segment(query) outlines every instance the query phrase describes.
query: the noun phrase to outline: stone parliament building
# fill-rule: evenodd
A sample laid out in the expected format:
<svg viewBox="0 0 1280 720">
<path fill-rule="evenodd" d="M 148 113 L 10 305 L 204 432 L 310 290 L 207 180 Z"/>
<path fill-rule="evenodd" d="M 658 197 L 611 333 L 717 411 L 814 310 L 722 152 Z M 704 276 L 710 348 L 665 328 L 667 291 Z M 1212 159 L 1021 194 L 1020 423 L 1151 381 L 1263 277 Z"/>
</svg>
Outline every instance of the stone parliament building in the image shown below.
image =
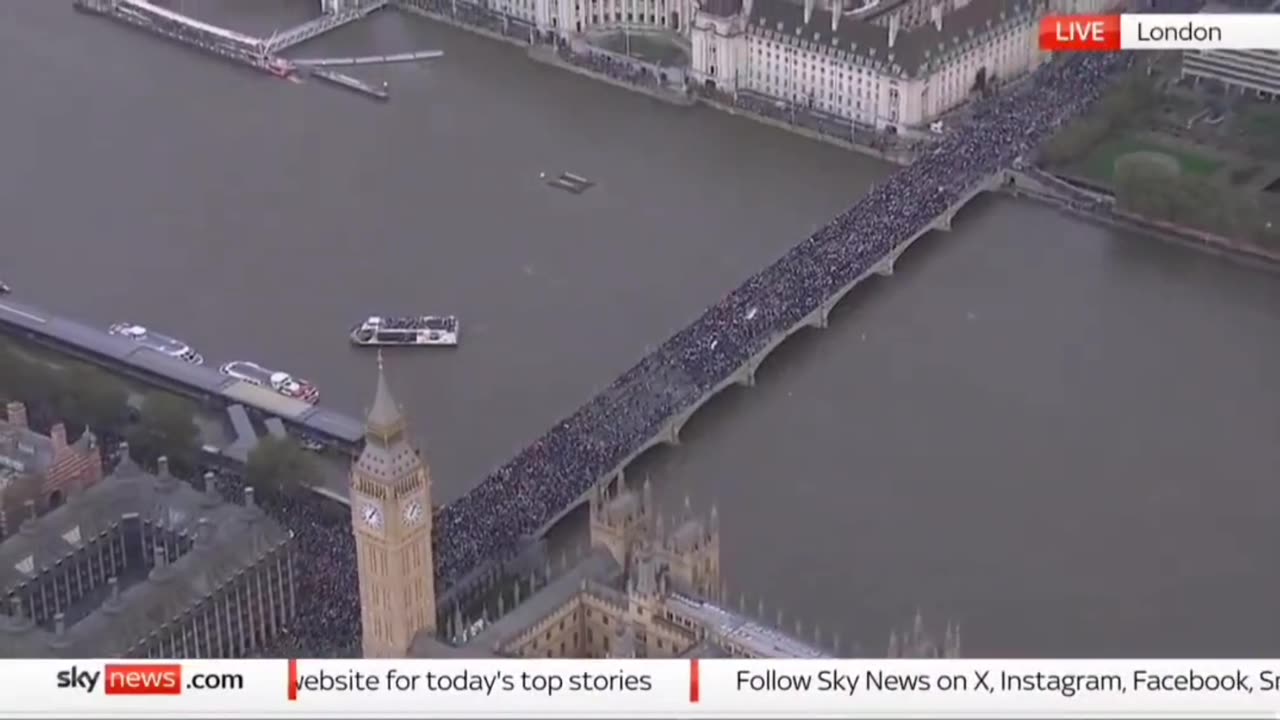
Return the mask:
<svg viewBox="0 0 1280 720">
<path fill-rule="evenodd" d="M 249 656 L 288 629 L 294 615 L 293 536 L 264 514 L 247 488 L 243 505 L 226 503 L 207 480 L 205 492 L 173 477 L 161 458 L 157 474 L 146 473 L 129 459 L 126 446 L 117 471 L 95 484 L 68 495 L 64 504 L 39 517 L 32 501 L 18 531 L 0 543 L 0 657 L 21 658 L 55 657 L 212 658 Z"/>
<path fill-rule="evenodd" d="M 363 656 L 373 658 L 434 657 L 654 657 L 823 658 L 843 655 L 837 636 L 825 648 L 815 627 L 810 641 L 781 629 L 781 616 L 772 624 L 723 606 L 719 521 L 714 507 L 705 521 L 695 517 L 687 501 L 682 516 L 669 521 L 657 510 L 648 481 L 638 491 L 618 484 L 597 489 L 590 501 L 589 546 L 572 565 L 563 555 L 558 567 L 498 579 L 464 601 L 435 591 L 433 566 L 431 476 L 427 464 L 409 441 L 406 421 L 391 392 L 379 360 L 376 394 L 367 418 L 365 448 L 350 469 L 350 507 L 358 570 Z M 163 458 L 156 474 L 146 473 L 131 460 L 125 447 L 119 467 L 103 480 L 73 489 L 62 504 L 40 516 L 31 500 L 18 530 L 0 543 L 0 657 L 234 658 L 268 653 L 295 618 L 295 542 L 292 534 L 266 515 L 246 487 L 242 504 L 225 502 L 207 475 L 204 491 L 172 477 Z M 889 640 L 890 657 L 957 657 L 961 651 L 959 631 L 949 626 L 940 642 L 926 631 L 918 613 L 910 630 Z"/>
<path fill-rule="evenodd" d="M 376 395 L 368 417 L 366 448 L 352 468 L 350 501 L 357 552 L 365 656 L 383 658 L 416 657 L 542 657 L 553 658 L 654 657 L 822 658 L 840 655 L 838 638 L 830 650 L 823 648 L 816 631 L 812 642 L 768 625 L 722 606 L 719 518 L 713 507 L 706 522 L 695 517 L 687 502 L 680 520 L 667 522 L 657 510 L 648 481 L 638 492 L 618 484 L 597 490 L 591 500 L 589 548 L 572 567 L 565 561 L 556 573 L 549 567 L 529 577 L 496 582 L 478 608 L 440 607 L 433 587 L 429 467 L 409 442 L 405 418 L 393 398 L 380 364 Z M 934 641 L 918 615 L 910 631 L 890 638 L 889 655 L 907 657 L 955 657 L 960 654 L 960 631 L 949 626 L 942 641 Z"/>
</svg>

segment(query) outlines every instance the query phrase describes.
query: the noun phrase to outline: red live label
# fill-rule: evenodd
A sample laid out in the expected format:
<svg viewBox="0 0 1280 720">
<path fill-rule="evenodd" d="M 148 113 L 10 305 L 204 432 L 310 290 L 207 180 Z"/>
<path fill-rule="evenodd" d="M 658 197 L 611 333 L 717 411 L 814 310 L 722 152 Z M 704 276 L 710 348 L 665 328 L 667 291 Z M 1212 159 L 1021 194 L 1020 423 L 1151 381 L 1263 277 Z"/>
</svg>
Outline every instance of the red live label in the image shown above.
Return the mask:
<svg viewBox="0 0 1280 720">
<path fill-rule="evenodd" d="M 105 695 L 177 695 L 182 693 L 182 666 L 175 664 L 110 664 L 105 666 Z"/>
<path fill-rule="evenodd" d="M 1050 16 L 1043 19 L 1040 27 L 1039 40 L 1040 49 L 1049 52 L 1116 52 L 1120 50 L 1121 40 L 1121 20 L 1119 15 L 1081 15 L 1077 16 Z"/>
</svg>

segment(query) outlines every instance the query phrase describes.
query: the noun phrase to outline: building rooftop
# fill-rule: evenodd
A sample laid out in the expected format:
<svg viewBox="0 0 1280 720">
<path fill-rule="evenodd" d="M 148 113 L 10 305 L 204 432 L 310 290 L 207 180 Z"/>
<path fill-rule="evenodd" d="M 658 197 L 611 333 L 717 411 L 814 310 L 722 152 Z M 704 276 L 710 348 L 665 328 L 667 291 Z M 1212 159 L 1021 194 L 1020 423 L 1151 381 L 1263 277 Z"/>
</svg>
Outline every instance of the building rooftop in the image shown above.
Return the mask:
<svg viewBox="0 0 1280 720">
<path fill-rule="evenodd" d="M 112 526 L 130 518 L 147 521 L 194 540 L 194 547 L 171 563 L 159 563 L 145 580 L 123 590 L 67 628 L 64 633 L 26 626 L 11 616 L 0 623 L 0 657 L 112 657 L 124 653 L 142 637 L 201 601 L 245 568 L 252 567 L 264 554 L 290 540 L 292 534 L 268 518 L 251 501 L 245 506 L 226 503 L 214 494 L 201 492 L 163 472 L 159 475 L 147 474 L 127 459 L 114 474 L 85 491 L 71 496 L 64 505 L 42 517 L 24 524 L 21 530 L 0 544 L 0 587 L 6 595 L 74 554 L 89 539 L 111 531 Z"/>
<path fill-rule="evenodd" d="M 681 614 L 700 623 L 715 635 L 748 650 L 754 656 L 764 658 L 784 658 L 813 659 L 831 657 L 828 653 L 781 631 L 763 625 L 745 616 L 725 609 L 715 604 L 688 596 L 675 594 L 667 599 L 667 607 L 674 612 Z"/>
<path fill-rule="evenodd" d="M 52 440 L 48 437 L 28 429 L 15 426 L 0 420 L 0 468 L 14 473 L 39 475 L 47 472 L 53 462 L 55 454 Z"/>
<path fill-rule="evenodd" d="M 420 633 L 413 643 L 411 653 L 415 657 L 442 657 L 437 654 L 419 654 L 435 652 L 462 653 L 474 652 L 483 655 L 495 655 L 502 646 L 569 602 L 581 591 L 586 583 L 595 582 L 605 584 L 615 583 L 623 576 L 623 571 L 609 551 L 602 547 L 595 547 L 583 559 L 567 571 L 536 591 L 505 615 L 482 629 L 461 648 L 448 645 Z M 465 650 L 468 645 L 473 650 Z"/>
<path fill-rule="evenodd" d="M 682 658 L 713 659 L 730 657 L 728 653 L 718 645 L 708 640 L 704 640 L 692 646 L 679 656 Z"/>
<path fill-rule="evenodd" d="M 757 31 L 785 41 L 830 48 L 832 52 L 843 52 L 881 66 L 881 71 L 906 77 L 913 77 L 929 65 L 960 50 L 988 30 L 1013 17 L 1033 13 L 1043 4 L 1042 0 L 977 0 L 944 16 L 940 30 L 934 23 L 926 23 L 913 28 L 898 30 L 892 46 L 889 41 L 892 30 L 881 25 L 859 20 L 850 13 L 842 17 L 833 32 L 830 9 L 815 8 L 806 24 L 804 6 L 788 0 L 753 0 L 749 22 Z"/>
</svg>

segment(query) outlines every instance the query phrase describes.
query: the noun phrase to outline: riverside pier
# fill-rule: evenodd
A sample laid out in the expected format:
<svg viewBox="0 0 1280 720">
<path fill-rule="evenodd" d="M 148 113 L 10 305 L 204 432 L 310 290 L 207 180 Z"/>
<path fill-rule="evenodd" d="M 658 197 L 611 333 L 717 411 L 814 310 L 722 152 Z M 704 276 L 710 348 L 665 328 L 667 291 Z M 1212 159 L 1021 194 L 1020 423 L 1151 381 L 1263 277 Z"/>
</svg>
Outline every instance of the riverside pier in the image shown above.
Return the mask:
<svg viewBox="0 0 1280 720">
<path fill-rule="evenodd" d="M 385 82 L 379 87 L 349 75 L 325 68 L 304 69 L 304 75 L 316 78 L 340 88 L 363 94 L 376 100 L 385 102 L 391 98 Z"/>
<path fill-rule="evenodd" d="M 227 376 L 208 366 L 191 364 L 159 353 L 126 338 L 110 335 L 104 330 L 53 314 L 35 306 L 5 297 L 0 303 L 0 333 L 68 355 L 150 386 L 192 398 L 206 405 L 228 411 L 233 425 L 244 425 L 247 415 L 239 422 L 240 416 L 250 410 L 262 416 L 269 425 L 272 418 L 296 432 L 307 435 L 329 446 L 347 453 L 357 453 L 363 444 L 364 426 L 360 420 L 335 411 L 315 406 Z"/>
<path fill-rule="evenodd" d="M 264 40 L 231 30 L 212 25 L 142 0 L 74 0 L 73 7 L 80 12 L 102 16 L 141 29 L 258 70 L 282 76 L 289 74 L 291 69 L 287 62 L 273 56 L 268 50 Z"/>
<path fill-rule="evenodd" d="M 443 51 L 429 50 L 357 57 L 316 58 L 294 61 L 281 57 L 280 53 L 326 33 L 362 19 L 388 5 L 388 0 L 323 0 L 322 6 L 323 15 L 265 38 L 256 37 L 210 24 L 143 0 L 74 0 L 73 6 L 77 11 L 102 16 L 161 36 L 278 77 L 290 77 L 296 74 L 315 78 L 340 88 L 357 92 L 384 102 L 390 98 L 385 82 L 380 86 L 327 68 L 415 62 L 443 57 Z"/>
</svg>

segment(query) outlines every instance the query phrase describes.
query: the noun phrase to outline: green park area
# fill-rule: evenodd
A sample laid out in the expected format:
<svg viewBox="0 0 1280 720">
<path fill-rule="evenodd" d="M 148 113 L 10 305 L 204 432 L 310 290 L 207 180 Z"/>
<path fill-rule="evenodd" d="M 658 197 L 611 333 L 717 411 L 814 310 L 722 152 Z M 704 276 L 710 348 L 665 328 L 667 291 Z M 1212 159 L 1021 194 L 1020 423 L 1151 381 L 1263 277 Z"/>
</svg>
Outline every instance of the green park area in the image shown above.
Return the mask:
<svg viewBox="0 0 1280 720">
<path fill-rule="evenodd" d="M 1114 184 L 1117 164 L 1122 158 L 1138 154 L 1154 156 L 1159 155 L 1166 156 L 1176 161 L 1180 174 L 1206 178 L 1219 170 L 1226 163 L 1208 155 L 1145 140 L 1126 133 L 1101 141 L 1076 162 L 1068 164 L 1068 168 L 1072 173 L 1109 186 Z"/>
<path fill-rule="evenodd" d="M 1253 156 L 1275 160 L 1280 160 L 1280 107 L 1270 106 L 1257 106 L 1249 108 L 1240 114 L 1237 126 L 1249 151 Z"/>
<path fill-rule="evenodd" d="M 1215 125 L 1204 128 L 1216 138 L 1209 145 L 1188 131 L 1187 113 L 1196 116 L 1184 97 L 1169 96 L 1169 84 L 1139 68 L 1117 79 L 1093 110 L 1060 130 L 1041 149 L 1039 161 L 1049 169 L 1111 189 L 1120 208 L 1156 220 L 1170 222 L 1201 231 L 1280 249 L 1280 210 L 1273 194 L 1248 185 L 1266 169 L 1271 158 L 1268 147 L 1280 148 L 1280 109 L 1244 105 L 1232 114 L 1233 132 Z"/>
<path fill-rule="evenodd" d="M 108 447 L 120 441 L 128 441 L 131 457 L 145 467 L 154 467 L 159 456 L 167 456 L 173 474 L 190 479 L 200 473 L 201 432 L 196 418 L 216 414 L 190 398 L 151 387 L 67 355 L 0 334 L 0 404 L 15 400 L 26 405 L 29 425 L 38 432 L 47 435 L 52 424 L 63 423 L 69 440 L 73 442 L 89 429 Z M 246 473 L 249 482 L 267 493 L 296 491 L 315 476 L 311 458 L 294 440 L 265 438 L 250 457 Z M 6 506 L 35 498 L 31 492 L 6 492 L 2 499 Z M 35 478 L 20 478 L 15 488 L 39 486 Z"/>
</svg>

